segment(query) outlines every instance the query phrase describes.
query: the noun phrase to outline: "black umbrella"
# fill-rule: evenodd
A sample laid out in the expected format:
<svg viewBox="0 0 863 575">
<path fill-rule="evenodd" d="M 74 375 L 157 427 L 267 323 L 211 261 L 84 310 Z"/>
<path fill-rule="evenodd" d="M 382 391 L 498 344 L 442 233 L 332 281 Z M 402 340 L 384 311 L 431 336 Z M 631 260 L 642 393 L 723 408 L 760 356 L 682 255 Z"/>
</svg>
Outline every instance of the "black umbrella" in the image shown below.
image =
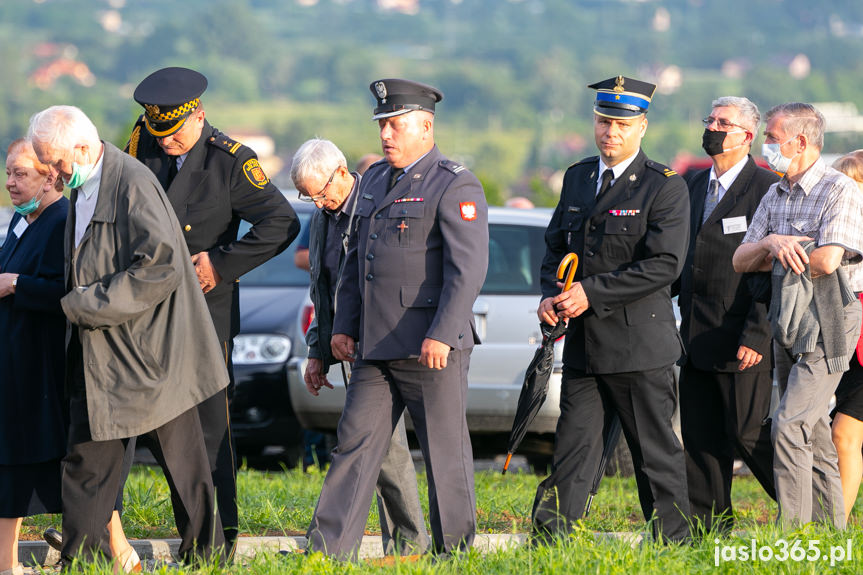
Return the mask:
<svg viewBox="0 0 863 575">
<path fill-rule="evenodd" d="M 542 335 L 542 341 L 527 369 L 519 398 L 507 449 L 507 457 L 501 473 L 506 473 L 513 454 L 524 437 L 528 427 L 535 417 L 546 398 L 548 389 L 548 381 L 554 364 L 553 347 L 556 340 L 563 336 L 566 330 L 566 322 L 561 318 L 554 327 L 541 322 L 540 327 Z M 558 268 L 557 277 L 561 280 L 566 273 L 565 291 L 570 288 L 577 268 L 578 258 L 573 252 L 565 256 Z M 569 273 L 565 272 L 569 266 Z"/>
</svg>

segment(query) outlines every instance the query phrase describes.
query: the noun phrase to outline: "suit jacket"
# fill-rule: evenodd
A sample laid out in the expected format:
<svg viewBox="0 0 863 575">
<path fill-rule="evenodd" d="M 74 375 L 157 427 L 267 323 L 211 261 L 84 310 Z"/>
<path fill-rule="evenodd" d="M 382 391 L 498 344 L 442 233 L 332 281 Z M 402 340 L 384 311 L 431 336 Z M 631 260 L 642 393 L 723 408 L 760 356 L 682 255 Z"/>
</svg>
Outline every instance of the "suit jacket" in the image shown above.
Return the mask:
<svg viewBox="0 0 863 575">
<path fill-rule="evenodd" d="M 462 166 L 445 158 L 436 146 L 422 158 L 388 191 L 391 168 L 384 160 L 371 166 L 361 181 L 355 218 L 359 219 L 357 231 L 351 241 L 336 298 L 336 311 L 333 333 L 346 334 L 359 341 L 360 358 L 367 360 L 386 360 L 418 357 L 423 339 L 430 338 L 460 350 L 469 349 L 479 341 L 474 325 L 472 307 L 485 278 L 488 260 L 488 237 L 487 206 L 482 187 L 476 177 Z"/>
<path fill-rule="evenodd" d="M 588 158 L 570 167 L 565 174 L 561 197 L 546 231 L 546 251 L 541 272 L 543 298 L 558 295 L 556 271 L 562 258 L 570 251 L 580 256 L 575 279 L 581 282 L 590 304 L 587 312 L 569 321 L 564 352 L 564 365 L 597 374 L 639 371 L 669 366 L 680 358 L 682 351 L 670 297 L 670 287 L 682 269 L 689 232 L 689 200 L 686 186 L 682 178 L 666 167 L 652 161 L 640 150 L 632 163 L 604 194 L 596 198 L 599 157 Z"/>
<path fill-rule="evenodd" d="M 330 225 L 327 217 L 322 209 L 318 209 L 311 215 L 309 239 L 310 288 L 310 298 L 315 308 L 315 317 L 306 333 L 305 337 L 308 348 L 308 357 L 322 360 L 324 373 L 328 372 L 329 366 L 338 362 L 333 356 L 330 344 L 332 334 L 334 315 L 334 301 L 330 294 L 335 286 L 331 285 L 330 278 L 337 278 L 345 257 L 345 249 L 340 249 L 338 261 L 339 269 L 335 274 L 328 275 L 322 272 L 326 261 L 325 253 Z M 352 171 L 355 180 L 351 204 L 346 207 L 346 213 L 342 217 L 348 218 L 358 195 L 357 190 L 361 181 L 361 175 Z M 351 225 L 347 232 L 350 237 L 356 227 L 355 222 L 347 222 Z"/>
<path fill-rule="evenodd" d="M 182 228 L 185 241 L 191 254 L 207 251 L 214 267 L 223 280 L 205 296 L 219 339 L 226 342 L 239 332 L 239 289 L 237 278 L 282 252 L 299 233 L 300 226 L 294 210 L 278 189 L 268 180 L 251 149 L 229 138 L 206 122 L 199 140 L 189 152 L 181 168 L 169 186 L 167 182 L 170 157 L 163 152 L 155 138 L 145 129 L 141 115 L 133 131 L 126 149 L 129 154 L 143 162 L 158 178 L 169 199 Z M 241 219 L 250 222 L 253 227 L 241 238 L 236 238 Z"/>
<path fill-rule="evenodd" d="M 0 273 L 19 273 L 15 293 L 0 299 L 0 332 L 3 338 L 0 348 L 0 447 L 0 465 L 26 464 L 42 462 L 61 457 L 66 453 L 66 419 L 63 397 L 65 319 L 59 303 L 65 291 L 63 280 L 63 242 L 65 222 L 69 203 L 65 197 L 45 208 L 38 218 L 19 237 L 12 232 L 23 218 L 16 213 L 11 220 L 7 237 L 0 255 Z"/>
<path fill-rule="evenodd" d="M 223 351 L 216 335 L 177 218 L 155 176 L 143 165 L 109 143 L 104 143 L 103 169 L 94 214 L 77 249 L 74 244 L 76 189 L 72 193 L 65 237 L 65 272 L 70 291 L 60 302 L 72 329 L 78 329 L 83 355 L 86 395 L 91 437 L 95 441 L 132 437 L 154 430 L 228 386 L 228 378 Z M 68 346 L 72 331 L 66 337 Z"/>
<path fill-rule="evenodd" d="M 690 218 L 692 230 L 684 268 L 678 283 L 681 318 L 681 333 L 689 361 L 699 370 L 735 373 L 740 362 L 735 358 L 740 345 L 752 348 L 765 357 L 750 371 L 767 371 L 771 369 L 772 345 L 766 304 L 755 301 L 750 290 L 750 274 L 735 273 L 732 264 L 732 256 L 745 234 L 745 230 L 733 233 L 724 233 L 723 221 L 737 217 L 744 217 L 748 225 L 762 198 L 771 184 L 780 179 L 774 172 L 758 167 L 750 156 L 745 166 L 704 224 L 701 223 L 709 182 L 710 168 L 697 172 L 688 180 L 691 208 Z"/>
</svg>

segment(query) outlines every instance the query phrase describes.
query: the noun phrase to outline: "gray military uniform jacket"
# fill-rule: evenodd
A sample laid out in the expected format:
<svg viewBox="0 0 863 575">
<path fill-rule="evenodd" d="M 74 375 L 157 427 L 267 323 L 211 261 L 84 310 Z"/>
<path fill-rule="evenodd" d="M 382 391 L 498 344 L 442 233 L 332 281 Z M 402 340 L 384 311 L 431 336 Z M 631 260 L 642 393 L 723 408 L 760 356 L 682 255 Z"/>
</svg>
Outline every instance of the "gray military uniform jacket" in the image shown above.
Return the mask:
<svg viewBox="0 0 863 575">
<path fill-rule="evenodd" d="M 103 169 L 94 215 L 77 249 L 74 245 L 76 191 L 72 194 L 65 240 L 66 281 L 71 290 L 60 302 L 71 325 L 68 329 L 78 328 L 82 346 L 90 432 L 94 442 L 135 436 L 158 428 L 227 386 L 228 378 L 224 358 L 176 216 L 155 176 L 147 167 L 109 143 L 104 143 Z M 67 346 L 72 333 L 67 331 Z"/>
<path fill-rule="evenodd" d="M 488 235 L 487 206 L 482 187 L 476 177 L 463 167 L 445 158 L 436 147 L 421 159 L 387 192 L 391 169 L 384 161 L 372 165 L 362 179 L 356 209 L 357 231 L 351 239 L 339 288 L 336 294 L 336 310 L 333 333 L 345 334 L 359 341 L 358 353 L 363 360 L 389 360 L 419 357 L 423 338 L 430 338 L 460 350 L 470 349 L 479 342 L 471 309 L 486 276 L 488 257 Z"/>
</svg>

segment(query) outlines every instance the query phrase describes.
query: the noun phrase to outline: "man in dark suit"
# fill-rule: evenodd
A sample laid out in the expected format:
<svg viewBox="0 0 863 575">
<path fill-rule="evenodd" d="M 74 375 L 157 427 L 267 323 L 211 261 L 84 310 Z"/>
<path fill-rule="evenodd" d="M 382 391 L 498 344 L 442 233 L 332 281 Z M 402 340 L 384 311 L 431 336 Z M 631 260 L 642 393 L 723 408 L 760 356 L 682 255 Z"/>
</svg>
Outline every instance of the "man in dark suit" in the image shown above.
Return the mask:
<svg viewBox="0 0 863 575">
<path fill-rule="evenodd" d="M 429 512 L 434 552 L 443 554 L 472 545 L 476 526 L 472 451 L 466 420 L 467 375 L 471 350 L 478 341 L 471 309 L 485 278 L 488 255 L 487 207 L 481 183 L 464 167 L 444 157 L 434 143 L 434 109 L 443 96 L 436 88 L 405 80 L 384 79 L 369 86 L 377 101 L 373 119 L 378 121 L 385 160 L 372 165 L 362 179 L 355 217 L 359 219 L 357 232 L 352 236 L 336 298 L 336 308 L 331 345 L 336 360 L 355 360 L 345 406 L 338 428 L 338 442 L 309 531 L 309 549 L 341 557 L 356 557 L 375 485 L 395 428 L 405 409 L 410 413 L 428 470 Z"/>
<path fill-rule="evenodd" d="M 688 181 L 691 208 L 689 248 L 683 272 L 675 286 L 679 291 L 682 336 L 687 353 L 680 375 L 680 412 L 691 513 L 708 531 L 716 524 L 722 531 L 732 527 L 731 487 L 735 449 L 767 492 L 775 500 L 769 411 L 772 388 L 771 334 L 766 305 L 755 300 L 749 285 L 755 278 L 734 272 L 731 259 L 744 235 L 751 218 L 770 185 L 779 179 L 775 173 L 757 166 L 749 153 L 761 122 L 758 108 L 747 98 L 725 97 L 713 101 L 711 114 L 704 119 L 703 149 L 711 158 L 714 166 L 694 174 Z"/>
<path fill-rule="evenodd" d="M 133 129 L 126 151 L 146 165 L 159 179 L 180 222 L 224 355 L 233 384 L 232 359 L 233 339 L 239 331 L 239 277 L 283 251 L 298 234 L 300 225 L 294 211 L 281 193 L 268 179 L 252 150 L 212 127 L 206 120 L 200 97 L 208 85 L 206 78 L 198 72 L 183 68 L 163 68 L 149 75 L 136 88 L 134 98 L 145 110 Z M 204 402 L 199 407 L 220 513 L 229 548 L 235 540 L 238 529 L 234 446 L 230 433 L 229 411 L 230 385 L 223 393 Z M 250 222 L 253 226 L 242 238 L 236 238 L 241 219 Z"/>
<path fill-rule="evenodd" d="M 583 160 L 566 170 L 561 198 L 546 232 L 547 251 L 542 265 L 542 299 L 537 313 L 541 321 L 553 326 L 560 318 L 569 320 L 565 345 L 560 407 L 551 475 L 538 486 L 533 513 L 534 530 L 540 537 L 571 531 L 572 523 L 581 517 L 601 457 L 604 437 L 614 413 L 618 413 L 632 455 L 643 515 L 652 522 L 656 539 L 679 541 L 688 537 L 688 513 L 683 450 L 670 424 L 676 402 L 673 365 L 683 354 L 670 299 L 670 287 L 682 269 L 688 237 L 689 202 L 685 182 L 675 172 L 648 159 L 639 147 L 647 128 L 646 112 L 656 86 L 621 76 L 589 86 L 597 90 L 594 112 L 595 141 L 601 155 Z M 572 288 L 562 293 L 555 271 L 567 252 L 577 253 L 580 262 Z"/>
</svg>

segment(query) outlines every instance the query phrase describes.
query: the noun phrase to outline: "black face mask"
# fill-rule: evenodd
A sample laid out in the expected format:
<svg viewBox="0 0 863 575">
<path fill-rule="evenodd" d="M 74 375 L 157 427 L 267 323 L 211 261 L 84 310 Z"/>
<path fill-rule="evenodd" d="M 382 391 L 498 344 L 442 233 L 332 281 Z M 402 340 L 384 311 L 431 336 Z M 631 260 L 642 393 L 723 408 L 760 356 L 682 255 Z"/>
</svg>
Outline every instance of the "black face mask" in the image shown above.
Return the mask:
<svg viewBox="0 0 863 575">
<path fill-rule="evenodd" d="M 723 145 L 727 134 L 727 132 L 719 131 L 712 131 L 705 128 L 702 139 L 702 147 L 709 156 L 715 156 L 723 153 L 724 149 Z"/>
</svg>

